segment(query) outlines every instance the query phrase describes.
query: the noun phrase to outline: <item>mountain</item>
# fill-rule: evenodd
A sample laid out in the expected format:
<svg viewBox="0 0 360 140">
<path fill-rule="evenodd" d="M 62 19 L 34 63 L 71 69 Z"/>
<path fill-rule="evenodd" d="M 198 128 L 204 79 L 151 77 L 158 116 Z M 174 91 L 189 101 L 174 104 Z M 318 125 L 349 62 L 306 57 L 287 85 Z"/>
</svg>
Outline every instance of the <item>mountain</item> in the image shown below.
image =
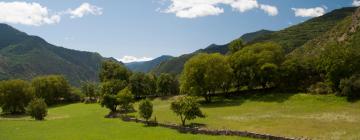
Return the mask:
<svg viewBox="0 0 360 140">
<path fill-rule="evenodd" d="M 172 56 L 164 55 L 162 56 L 161 56 L 152 60 L 148 61 L 141 62 L 137 62 L 125 63 L 125 66 L 129 69 L 136 72 L 142 72 L 146 73 L 151 71 L 153 68 L 157 66 L 161 63 L 168 60 L 173 58 Z"/>
<path fill-rule="evenodd" d="M 107 59 L 96 53 L 68 49 L 50 44 L 40 37 L 28 35 L 6 24 L 0 24 L 0 80 L 17 78 L 29 80 L 36 76 L 54 74 L 60 74 L 65 76 L 71 84 L 78 86 L 81 81 L 97 81 L 98 78 L 97 74 L 99 70 L 101 62 L 105 59 Z"/>
<path fill-rule="evenodd" d="M 347 17 L 351 16 L 355 12 L 356 8 L 354 7 L 350 7 L 348 8 L 344 8 L 335 10 L 322 16 L 315 18 L 311 19 L 307 21 L 291 27 L 269 34 L 262 35 L 254 39 L 248 44 L 263 42 L 275 42 L 282 46 L 286 53 L 290 53 L 295 49 L 302 46 L 309 41 L 325 33 L 330 30 L 336 25 Z"/>
<path fill-rule="evenodd" d="M 324 15 L 319 17 L 314 18 L 304 22 L 297 25 L 292 26 L 279 31 L 275 31 L 261 30 L 256 32 L 245 34 L 240 37 L 246 44 L 252 44 L 262 42 L 275 42 L 282 46 L 287 54 L 296 49 L 301 47 L 308 42 L 318 37 L 337 26 L 337 24 L 353 14 L 357 8 L 351 7 L 349 8 L 344 8 L 335 10 Z M 223 54 L 227 53 L 228 44 L 222 45 L 217 45 L 213 44 L 208 47 L 189 54 L 186 54 L 161 63 L 159 66 L 155 67 L 152 71 L 157 74 L 162 73 L 167 73 L 180 74 L 186 61 L 195 55 L 201 52 L 208 53 L 213 53 L 217 52 Z"/>
</svg>

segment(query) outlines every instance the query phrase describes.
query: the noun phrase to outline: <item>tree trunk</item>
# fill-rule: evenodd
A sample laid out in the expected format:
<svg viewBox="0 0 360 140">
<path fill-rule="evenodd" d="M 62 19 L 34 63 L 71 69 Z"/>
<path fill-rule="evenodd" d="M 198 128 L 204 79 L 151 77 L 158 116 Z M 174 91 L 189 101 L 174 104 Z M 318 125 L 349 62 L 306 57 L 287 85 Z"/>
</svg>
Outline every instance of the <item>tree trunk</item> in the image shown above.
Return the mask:
<svg viewBox="0 0 360 140">
<path fill-rule="evenodd" d="M 180 116 L 182 124 L 182 126 L 185 126 L 186 120 L 186 118 L 182 116 Z"/>
</svg>

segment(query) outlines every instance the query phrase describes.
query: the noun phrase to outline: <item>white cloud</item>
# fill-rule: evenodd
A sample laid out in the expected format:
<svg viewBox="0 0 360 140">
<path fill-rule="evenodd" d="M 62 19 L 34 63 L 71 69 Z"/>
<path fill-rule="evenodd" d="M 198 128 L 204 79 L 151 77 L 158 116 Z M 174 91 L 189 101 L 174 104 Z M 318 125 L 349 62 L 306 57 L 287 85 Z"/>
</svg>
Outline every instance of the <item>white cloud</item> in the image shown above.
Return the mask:
<svg viewBox="0 0 360 140">
<path fill-rule="evenodd" d="M 152 58 L 146 57 L 142 57 L 128 56 L 124 56 L 123 58 L 119 59 L 118 60 L 124 63 L 136 62 L 149 61 L 154 59 Z"/>
<path fill-rule="evenodd" d="M 241 12 L 246 12 L 246 11 L 254 9 L 259 7 L 259 5 L 257 1 L 258 0 L 235 0 L 231 2 L 230 3 L 231 7 Z"/>
<path fill-rule="evenodd" d="M 318 17 L 324 15 L 326 13 L 325 8 L 321 7 L 317 7 L 313 8 L 307 8 L 309 9 L 303 8 L 293 8 L 291 9 L 295 12 L 295 16 L 300 17 Z"/>
<path fill-rule="evenodd" d="M 61 17 L 65 15 L 70 15 L 71 18 L 79 18 L 89 14 L 96 15 L 101 15 L 102 13 L 102 8 L 92 5 L 88 3 L 84 3 L 74 10 L 69 9 L 71 10 L 60 12 L 53 12 L 46 7 L 41 5 L 41 4 L 34 2 L 18 2 L 14 1 L 16 2 L 0 2 L 0 22 L 8 23 L 13 24 L 20 24 L 34 26 L 38 26 L 50 24 L 55 24 L 60 22 L 61 21 Z"/>
<path fill-rule="evenodd" d="M 360 6 L 360 0 L 353 0 L 353 1 L 352 5 L 357 7 Z"/>
<path fill-rule="evenodd" d="M 242 13 L 253 9 L 259 8 L 263 10 L 270 15 L 273 16 L 278 14 L 278 9 L 274 6 L 267 5 L 263 5 L 259 4 L 257 0 L 168 0 L 172 3 L 167 7 L 168 8 L 162 11 L 165 13 L 172 13 L 181 18 L 194 18 L 208 16 L 218 15 L 224 13 L 224 9 L 219 6 L 224 5 L 226 5 L 232 7 L 233 9 Z"/>
<path fill-rule="evenodd" d="M 85 15 L 91 14 L 94 15 L 102 15 L 102 8 L 98 7 L 94 5 L 92 5 L 88 3 L 83 3 L 77 8 L 73 10 L 71 8 L 68 12 L 71 16 L 69 17 L 74 18 L 80 18 L 84 16 Z"/>
<path fill-rule="evenodd" d="M 17 24 L 22 24 L 27 25 L 38 26 L 46 24 L 54 24 L 60 22 L 61 19 L 60 15 L 56 14 L 50 14 L 48 8 L 41 5 L 37 3 L 17 2 L 0 2 L 0 22 L 10 23 Z"/>
<path fill-rule="evenodd" d="M 277 7 L 269 5 L 260 5 L 260 9 L 264 10 L 269 16 L 274 16 L 278 15 L 279 12 L 278 11 Z"/>
</svg>

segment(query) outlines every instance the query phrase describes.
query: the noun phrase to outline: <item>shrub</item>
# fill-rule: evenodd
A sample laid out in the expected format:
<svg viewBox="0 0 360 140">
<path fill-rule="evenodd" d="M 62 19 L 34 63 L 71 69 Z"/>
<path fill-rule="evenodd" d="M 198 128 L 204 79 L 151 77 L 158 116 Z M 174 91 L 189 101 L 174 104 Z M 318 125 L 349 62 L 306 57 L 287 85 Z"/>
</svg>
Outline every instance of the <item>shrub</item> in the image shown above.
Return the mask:
<svg viewBox="0 0 360 140">
<path fill-rule="evenodd" d="M 44 99 L 38 98 L 34 99 L 29 103 L 29 104 L 27 108 L 27 113 L 32 117 L 36 119 L 34 120 L 44 120 L 44 119 L 47 114 L 47 106 Z"/>
<path fill-rule="evenodd" d="M 139 115 L 147 121 L 151 118 L 153 111 L 153 105 L 150 100 L 146 99 L 147 100 L 142 100 L 139 105 Z"/>
<path fill-rule="evenodd" d="M 360 98 L 360 75 L 354 75 L 349 78 L 341 80 L 339 87 L 341 91 L 340 95 L 347 96 L 349 100 L 350 99 L 353 99 Z"/>
<path fill-rule="evenodd" d="M 332 90 L 331 86 L 330 86 L 327 84 L 323 82 L 318 82 L 318 83 L 311 85 L 308 89 L 310 93 L 317 94 L 328 94 L 332 93 Z"/>
<path fill-rule="evenodd" d="M 0 82 L 0 105 L 2 109 L 3 113 L 17 114 L 26 112 L 25 111 L 25 107 L 33 97 L 32 91 L 30 86 L 26 81 L 20 80 L 8 80 L 10 81 L 6 81 Z"/>
<path fill-rule="evenodd" d="M 203 113 L 201 111 L 199 107 L 200 106 L 197 102 L 196 98 L 189 96 L 179 96 L 176 100 L 171 103 L 171 110 L 173 110 L 176 115 L 180 117 L 182 125 L 185 126 L 185 121 L 194 119 L 198 117 L 205 117 Z"/>
</svg>

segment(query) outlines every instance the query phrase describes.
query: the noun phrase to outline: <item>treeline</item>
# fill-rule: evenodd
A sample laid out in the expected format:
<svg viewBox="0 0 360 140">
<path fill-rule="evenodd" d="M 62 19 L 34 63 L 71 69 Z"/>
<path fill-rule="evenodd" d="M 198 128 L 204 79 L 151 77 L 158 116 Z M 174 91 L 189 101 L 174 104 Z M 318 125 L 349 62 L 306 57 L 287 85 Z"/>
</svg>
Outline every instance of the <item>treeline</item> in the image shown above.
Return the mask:
<svg viewBox="0 0 360 140">
<path fill-rule="evenodd" d="M 136 99 L 140 99 L 150 97 L 166 96 L 179 94 L 179 85 L 178 81 L 174 75 L 166 74 L 162 74 L 158 77 L 153 74 L 149 73 L 148 74 L 142 73 L 133 73 L 124 66 L 114 61 L 103 61 L 99 75 L 100 79 L 100 101 L 101 105 L 109 109 L 113 112 L 117 111 L 118 108 L 121 111 L 132 109 L 129 105 Z"/>
<path fill-rule="evenodd" d="M 184 69 L 180 77 L 181 86 L 180 91 L 184 94 L 200 96 L 204 97 L 207 102 L 210 102 L 213 95 L 219 93 L 227 93 L 230 91 L 236 91 L 258 89 L 264 89 L 273 88 L 281 91 L 304 92 L 308 92 L 316 94 L 325 94 L 334 93 L 342 96 L 346 96 L 350 99 L 357 99 L 360 95 L 360 75 L 358 75 L 360 71 L 360 49 L 355 47 L 350 47 L 334 46 L 328 47 L 320 53 L 313 56 L 307 55 L 285 54 L 283 48 L 275 43 L 258 43 L 250 45 L 244 45 L 241 40 L 235 40 L 229 46 L 229 51 L 227 55 L 222 55 L 217 53 L 213 54 L 198 54 L 186 62 Z"/>
<path fill-rule="evenodd" d="M 28 113 L 37 119 L 42 119 L 46 115 L 46 111 L 47 105 L 53 105 L 61 103 L 72 102 L 76 102 L 81 100 L 81 96 L 79 92 L 70 86 L 67 80 L 63 76 L 51 75 L 49 76 L 42 76 L 34 78 L 30 81 L 18 80 L 9 80 L 0 82 L 0 105 L 2 109 L 2 113 L 7 114 L 23 114 L 26 112 Z"/>
</svg>

